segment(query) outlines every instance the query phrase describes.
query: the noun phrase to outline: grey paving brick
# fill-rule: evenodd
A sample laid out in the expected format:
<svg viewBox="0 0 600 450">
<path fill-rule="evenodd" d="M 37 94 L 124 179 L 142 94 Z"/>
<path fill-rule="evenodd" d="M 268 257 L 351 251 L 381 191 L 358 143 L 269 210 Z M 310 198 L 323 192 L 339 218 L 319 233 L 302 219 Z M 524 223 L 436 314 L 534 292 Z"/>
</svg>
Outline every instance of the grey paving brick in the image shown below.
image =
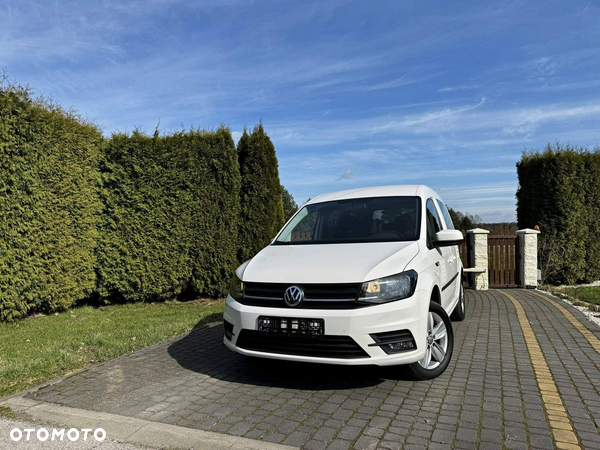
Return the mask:
<svg viewBox="0 0 600 450">
<path fill-rule="evenodd" d="M 535 434 L 531 434 L 533 435 L 530 435 L 529 441 L 532 447 L 541 449 L 552 448 L 554 446 L 552 438 L 549 436 L 543 436 Z"/>
<path fill-rule="evenodd" d="M 327 448 L 329 444 L 329 442 L 325 442 L 316 440 L 311 440 L 307 442 L 306 443 L 303 447 L 306 450 L 323 450 Z"/>
<path fill-rule="evenodd" d="M 453 441 L 456 434 L 454 431 L 444 430 L 435 430 L 432 435 L 431 440 L 432 442 L 437 443 L 441 443 L 448 444 L 452 442 Z"/>
<path fill-rule="evenodd" d="M 480 439 L 484 442 L 501 443 L 503 439 L 503 437 L 499 429 L 494 430 L 490 429 L 482 429 L 480 435 Z"/>
<path fill-rule="evenodd" d="M 463 428 L 459 428 L 457 431 L 456 435 L 456 439 L 460 441 L 470 442 L 473 443 L 478 442 L 478 434 L 477 430 L 473 429 Z"/>
<path fill-rule="evenodd" d="M 354 444 L 353 448 L 357 450 L 361 450 L 374 449 L 378 443 L 379 441 L 378 439 L 370 436 L 360 436 Z"/>
<path fill-rule="evenodd" d="M 377 438 L 381 439 L 385 432 L 384 429 L 380 428 L 371 427 L 369 426 L 364 429 L 362 433 L 363 435 Z"/>
<path fill-rule="evenodd" d="M 396 368 L 316 366 L 246 358 L 226 350 L 222 344 L 222 329 L 217 327 L 189 333 L 96 367 L 29 394 L 29 398 L 190 427 L 299 446 L 308 450 L 364 448 L 459 448 L 552 448 L 552 436 L 532 363 L 512 302 L 498 291 L 468 292 L 468 317 L 464 322 L 454 323 L 455 345 L 453 360 L 445 373 L 433 381 L 413 382 Z M 598 448 L 597 430 L 600 426 L 600 357 L 588 342 L 552 304 L 555 300 L 542 300 L 528 291 L 510 290 L 525 310 L 583 448 Z M 597 337 L 600 333 L 592 325 L 582 322 Z M 578 318 L 582 317 L 579 312 L 564 304 Z"/>
<path fill-rule="evenodd" d="M 353 442 L 340 439 L 337 439 L 331 443 L 327 448 L 327 450 L 347 450 L 352 448 L 352 443 Z"/>
<path fill-rule="evenodd" d="M 331 441 L 337 433 L 338 431 L 337 429 L 326 427 L 321 427 L 313 436 L 313 438 L 317 440 L 324 441 Z"/>
<path fill-rule="evenodd" d="M 284 438 L 283 444 L 288 445 L 301 447 L 310 439 L 310 434 L 305 432 L 293 431 L 285 440 Z"/>
</svg>

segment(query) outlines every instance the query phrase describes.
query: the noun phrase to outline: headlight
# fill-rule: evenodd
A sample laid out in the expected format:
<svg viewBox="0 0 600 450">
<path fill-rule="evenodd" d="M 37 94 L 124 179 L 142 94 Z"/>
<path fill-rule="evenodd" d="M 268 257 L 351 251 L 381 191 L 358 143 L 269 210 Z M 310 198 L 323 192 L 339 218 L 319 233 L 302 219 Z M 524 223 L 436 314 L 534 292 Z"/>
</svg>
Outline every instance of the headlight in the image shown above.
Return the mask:
<svg viewBox="0 0 600 450">
<path fill-rule="evenodd" d="M 234 273 L 231 279 L 229 293 L 230 296 L 236 300 L 241 300 L 243 296 L 243 283 L 238 277 L 235 273 Z"/>
<path fill-rule="evenodd" d="M 415 290 L 417 281 L 417 272 L 410 270 L 399 274 L 363 283 L 356 301 L 364 303 L 379 304 L 404 299 L 412 296 Z"/>
</svg>

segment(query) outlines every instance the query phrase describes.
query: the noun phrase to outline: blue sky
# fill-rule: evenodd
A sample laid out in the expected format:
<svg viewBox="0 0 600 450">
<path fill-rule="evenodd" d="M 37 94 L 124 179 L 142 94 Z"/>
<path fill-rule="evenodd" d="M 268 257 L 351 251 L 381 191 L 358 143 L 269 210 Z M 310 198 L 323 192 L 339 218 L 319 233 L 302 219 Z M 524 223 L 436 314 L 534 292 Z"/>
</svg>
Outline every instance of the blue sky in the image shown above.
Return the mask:
<svg viewBox="0 0 600 450">
<path fill-rule="evenodd" d="M 107 135 L 115 131 L 130 131 L 137 127 L 152 133 L 159 121 L 164 132 L 194 126 L 213 128 L 225 123 L 238 138 L 241 130 L 262 120 L 277 149 L 282 182 L 300 203 L 320 193 L 371 185 L 425 183 L 438 190 L 451 207 L 479 215 L 486 221 L 515 220 L 516 163 L 524 149 L 535 149 L 556 141 L 592 147 L 600 143 L 600 1 L 356 1 L 162 1 L 95 0 L 57 1 L 0 0 L 0 65 L 12 79 L 77 110 L 97 123 Z"/>
</svg>

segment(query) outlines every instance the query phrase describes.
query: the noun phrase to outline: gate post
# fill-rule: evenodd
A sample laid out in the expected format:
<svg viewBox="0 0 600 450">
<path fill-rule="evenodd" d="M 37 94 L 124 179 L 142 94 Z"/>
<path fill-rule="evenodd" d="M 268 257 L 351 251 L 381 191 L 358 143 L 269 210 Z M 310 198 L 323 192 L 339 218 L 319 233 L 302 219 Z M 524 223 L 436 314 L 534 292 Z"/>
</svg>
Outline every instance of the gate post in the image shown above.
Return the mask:
<svg viewBox="0 0 600 450">
<path fill-rule="evenodd" d="M 518 253 L 519 251 L 519 274 L 520 286 L 524 288 L 528 288 L 532 289 L 537 287 L 537 252 L 538 248 L 537 243 L 537 235 L 541 232 L 533 229 L 523 229 L 515 231 L 519 238 Z"/>
<path fill-rule="evenodd" d="M 474 270 L 468 270 L 472 272 L 474 277 L 473 282 L 473 288 L 476 290 L 487 290 L 489 286 L 488 261 L 488 235 L 490 231 L 478 228 L 467 230 L 466 232 L 470 241 L 470 261 L 472 262 Z"/>
</svg>

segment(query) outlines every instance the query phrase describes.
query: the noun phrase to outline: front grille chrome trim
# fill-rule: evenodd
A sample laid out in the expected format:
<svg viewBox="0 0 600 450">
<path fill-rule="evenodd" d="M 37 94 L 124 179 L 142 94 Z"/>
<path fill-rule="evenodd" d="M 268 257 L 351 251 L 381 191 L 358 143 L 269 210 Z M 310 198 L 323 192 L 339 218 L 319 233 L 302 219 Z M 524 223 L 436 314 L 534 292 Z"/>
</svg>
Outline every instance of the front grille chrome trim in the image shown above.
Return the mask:
<svg viewBox="0 0 600 450">
<path fill-rule="evenodd" d="M 305 295 L 304 301 L 297 307 L 301 309 L 303 304 L 305 308 L 330 309 L 348 309 L 361 308 L 365 306 L 356 302 L 356 298 L 363 283 L 318 284 L 282 283 L 244 282 L 244 296 L 238 302 L 252 306 L 260 306 L 261 301 L 263 306 L 287 308 L 284 303 L 283 296 L 285 291 L 288 287 L 296 285 L 301 287 L 304 291 Z"/>
<path fill-rule="evenodd" d="M 258 300 L 262 300 L 279 301 L 283 301 L 283 298 L 279 297 L 273 297 L 257 296 L 253 296 L 244 294 L 243 298 L 247 299 Z"/>
</svg>

